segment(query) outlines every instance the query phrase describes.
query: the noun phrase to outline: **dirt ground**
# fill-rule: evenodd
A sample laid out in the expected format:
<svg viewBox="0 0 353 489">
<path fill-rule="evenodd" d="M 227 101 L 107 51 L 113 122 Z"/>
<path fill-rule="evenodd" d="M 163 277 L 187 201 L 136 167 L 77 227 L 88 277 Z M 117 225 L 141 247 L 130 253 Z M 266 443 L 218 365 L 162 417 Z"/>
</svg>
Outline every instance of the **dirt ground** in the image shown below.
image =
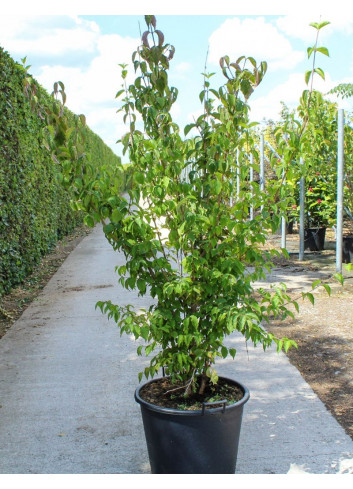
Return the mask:
<svg viewBox="0 0 353 489">
<path fill-rule="evenodd" d="M 298 300 L 300 309 L 294 320 L 287 319 L 283 322 L 273 320 L 268 329 L 278 337 L 284 336 L 296 340 L 299 349 L 291 348 L 287 354 L 291 362 L 299 371 L 327 408 L 353 440 L 353 272 L 347 271 L 344 264 L 342 272 L 345 279 L 343 286 L 334 279 L 328 280 L 331 290 L 330 297 L 321 286 L 314 291 L 315 302 L 313 306 L 308 300 Z M 291 255 L 291 260 L 277 264 L 288 270 L 301 268 L 307 272 L 320 270 L 331 277 L 336 271 L 334 236 L 332 231 L 327 230 L 324 252 L 305 254 L 304 261 L 299 262 L 296 254 Z M 299 238 L 296 234 L 287 236 L 287 248 L 299 249 Z M 288 289 L 289 295 L 298 298 L 298 290 Z"/>
<path fill-rule="evenodd" d="M 288 352 L 288 357 L 347 433 L 353 438 L 353 282 L 352 273 L 345 273 L 347 278 L 343 287 L 335 281 L 331 281 L 332 291 L 331 297 L 318 288 L 315 292 L 315 306 L 308 301 L 299 301 L 300 311 L 295 320 L 288 320 L 284 322 L 272 321 L 268 329 L 277 336 L 285 336 L 295 340 L 299 346 L 298 350 L 292 349 Z M 42 262 L 25 283 L 0 299 L 0 339 L 39 293 L 68 255 L 91 230 L 82 227 L 60 242 L 52 252 L 42 260 Z M 306 254 L 304 262 L 299 262 L 296 254 L 291 255 L 290 260 L 280 260 L 275 266 L 289 274 L 294 270 L 310 271 L 324 270 L 328 276 L 335 272 L 335 259 L 332 234 L 328 233 L 325 251 L 315 254 Z M 287 236 L 288 249 L 298 250 L 298 234 Z M 288 289 L 289 294 L 300 295 L 300 291 Z M 281 240 L 277 236 L 276 244 Z"/>
</svg>

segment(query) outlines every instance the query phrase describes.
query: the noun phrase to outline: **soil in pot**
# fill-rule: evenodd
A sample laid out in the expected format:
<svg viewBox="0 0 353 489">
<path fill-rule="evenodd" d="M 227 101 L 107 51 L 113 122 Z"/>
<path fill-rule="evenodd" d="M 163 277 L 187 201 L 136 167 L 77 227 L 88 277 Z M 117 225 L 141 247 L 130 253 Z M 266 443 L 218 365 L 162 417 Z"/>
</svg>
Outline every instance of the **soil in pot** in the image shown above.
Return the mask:
<svg viewBox="0 0 353 489">
<path fill-rule="evenodd" d="M 226 379 L 220 378 L 216 385 L 208 384 L 203 395 L 198 394 L 197 392 L 193 393 L 188 397 L 184 397 L 185 388 L 184 384 L 172 384 L 167 376 L 150 383 L 146 384 L 141 388 L 140 393 L 141 398 L 152 404 L 171 409 L 194 410 L 198 410 L 202 409 L 202 403 L 227 400 L 229 404 L 235 403 L 242 399 L 244 395 L 243 391 L 236 385 L 227 383 Z"/>
</svg>

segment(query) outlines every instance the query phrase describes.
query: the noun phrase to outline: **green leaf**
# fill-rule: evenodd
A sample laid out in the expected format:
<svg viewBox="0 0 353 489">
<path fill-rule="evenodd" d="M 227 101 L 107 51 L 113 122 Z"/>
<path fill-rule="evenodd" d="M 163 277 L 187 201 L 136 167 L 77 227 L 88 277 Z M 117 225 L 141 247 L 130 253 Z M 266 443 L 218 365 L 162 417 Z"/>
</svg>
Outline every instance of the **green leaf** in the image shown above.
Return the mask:
<svg viewBox="0 0 353 489">
<path fill-rule="evenodd" d="M 140 332 L 140 336 L 146 341 L 148 341 L 149 328 L 146 326 L 142 326 Z"/>
<path fill-rule="evenodd" d="M 316 51 L 321 53 L 329 57 L 329 52 L 327 48 L 325 47 L 320 47 L 316 48 Z"/>
<path fill-rule="evenodd" d="M 141 185 L 145 182 L 145 178 L 143 174 L 141 173 L 135 173 L 133 177 L 136 183 L 140 184 Z"/>
<path fill-rule="evenodd" d="M 145 348 L 145 355 L 148 356 L 154 348 L 152 344 L 148 345 Z"/>
<path fill-rule="evenodd" d="M 234 360 L 236 353 L 236 349 L 232 348 L 229 348 L 229 353 L 232 357 Z"/>
<path fill-rule="evenodd" d="M 218 376 L 216 370 L 210 367 L 209 367 L 206 372 L 206 375 L 210 378 L 210 382 L 213 384 L 217 384 L 218 380 Z"/>
<path fill-rule="evenodd" d="M 116 93 L 115 98 L 119 98 L 124 92 L 125 94 L 125 90 L 123 89 L 120 90 Z"/>
<path fill-rule="evenodd" d="M 184 129 L 184 135 L 186 136 L 191 130 L 192 129 L 197 126 L 195 125 L 197 124 L 192 123 L 187 125 L 186 125 Z"/>
<path fill-rule="evenodd" d="M 312 72 L 312 70 L 309 70 L 305 72 L 305 83 L 308 85 Z"/>
<path fill-rule="evenodd" d="M 111 215 L 111 221 L 116 224 L 121 221 L 122 215 L 119 209 L 114 209 Z"/>
<path fill-rule="evenodd" d="M 305 293 L 305 297 L 307 297 L 309 301 L 310 301 L 312 305 L 314 305 L 315 301 L 313 294 L 309 293 Z"/>
<path fill-rule="evenodd" d="M 332 22 L 326 21 L 324 21 L 322 22 L 318 24 L 317 23 L 317 28 L 320 29 L 326 26 L 327 25 L 328 25 Z"/>
<path fill-rule="evenodd" d="M 323 283 L 322 285 L 325 289 L 328 295 L 330 296 L 331 294 L 331 287 L 327 284 Z"/>
<path fill-rule="evenodd" d="M 254 67 L 256 67 L 256 61 L 253 57 L 249 57 L 247 58 L 253 66 Z"/>
<path fill-rule="evenodd" d="M 95 224 L 95 222 L 91 215 L 86 215 L 84 218 L 84 223 L 89 227 L 93 228 Z"/>
<path fill-rule="evenodd" d="M 144 280 L 140 278 L 137 281 L 137 286 L 141 294 L 144 294 L 146 291 L 146 284 L 145 280 Z"/>
<path fill-rule="evenodd" d="M 115 228 L 114 224 L 110 223 L 109 223 L 103 226 L 103 232 L 106 234 L 108 234 L 112 232 Z"/>
<path fill-rule="evenodd" d="M 214 94 L 218 99 L 219 97 L 219 92 L 212 88 L 211 87 L 209 91 Z"/>
<path fill-rule="evenodd" d="M 307 51 L 308 58 L 310 58 L 311 54 L 315 51 L 315 47 L 309 47 L 308 46 Z"/>
<path fill-rule="evenodd" d="M 222 183 L 218 180 L 216 180 L 214 184 L 214 193 L 217 195 L 219 195 L 222 189 Z"/>
<path fill-rule="evenodd" d="M 337 273 L 333 275 L 333 279 L 334 278 L 340 282 L 343 287 L 344 284 L 344 279 L 342 275 L 343 274 Z M 347 269 L 347 270 L 351 270 L 351 267 L 350 267 L 348 268 Z M 347 264 L 350 265 L 352 264 Z"/>
<path fill-rule="evenodd" d="M 315 280 L 312 284 L 312 289 L 316 288 L 317 287 L 321 284 L 321 280 L 317 279 L 319 280 Z"/>
<path fill-rule="evenodd" d="M 156 85 L 158 89 L 161 94 L 163 93 L 165 88 L 166 88 L 166 83 L 165 78 L 161 77 L 156 80 Z"/>
<path fill-rule="evenodd" d="M 190 315 L 190 319 L 191 325 L 195 328 L 193 329 L 197 330 L 199 322 L 199 320 L 196 316 L 192 315 L 191 317 Z"/>
<path fill-rule="evenodd" d="M 315 68 L 314 71 L 316 73 L 324 80 L 325 80 L 325 75 L 324 71 L 320 68 Z"/>
</svg>

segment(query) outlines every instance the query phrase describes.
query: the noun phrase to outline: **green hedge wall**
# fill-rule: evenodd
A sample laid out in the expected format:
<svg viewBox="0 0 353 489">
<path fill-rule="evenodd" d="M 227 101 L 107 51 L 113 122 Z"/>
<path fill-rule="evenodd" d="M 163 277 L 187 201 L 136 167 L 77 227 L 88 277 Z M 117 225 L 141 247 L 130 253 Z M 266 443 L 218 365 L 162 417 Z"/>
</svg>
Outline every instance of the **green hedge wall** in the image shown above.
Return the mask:
<svg viewBox="0 0 353 489">
<path fill-rule="evenodd" d="M 0 296 L 8 291 L 15 285 L 21 283 L 39 261 L 43 254 L 47 253 L 55 245 L 56 241 L 71 231 L 82 222 L 83 216 L 80 212 L 73 212 L 70 206 L 71 193 L 61 186 L 57 177 L 59 169 L 42 143 L 42 131 L 45 123 L 31 109 L 29 102 L 24 94 L 23 85 L 26 74 L 15 62 L 4 49 L 0 47 Z M 120 160 L 104 142 L 86 126 L 85 131 L 86 151 L 90 153 L 92 162 L 97 165 L 120 165 Z M 40 103 L 47 105 L 50 101 L 50 96 L 39 84 L 37 94 Z"/>
</svg>

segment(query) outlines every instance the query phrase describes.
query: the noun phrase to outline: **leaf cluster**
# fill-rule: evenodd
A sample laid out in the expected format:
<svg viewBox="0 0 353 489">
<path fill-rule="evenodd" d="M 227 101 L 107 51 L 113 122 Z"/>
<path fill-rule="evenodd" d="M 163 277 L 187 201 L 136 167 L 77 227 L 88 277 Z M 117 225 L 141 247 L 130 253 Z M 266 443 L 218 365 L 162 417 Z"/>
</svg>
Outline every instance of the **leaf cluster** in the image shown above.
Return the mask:
<svg viewBox="0 0 353 489">
<path fill-rule="evenodd" d="M 103 221 L 105 235 L 114 248 L 125 253 L 125 264 L 117 268 L 120 284 L 128 290 L 137 290 L 140 296 L 148 294 L 154 301 L 148 309 L 135 310 L 132 305 L 114 304 L 110 301 L 100 301 L 97 306 L 118 324 L 120 331 L 144 342 L 138 345 L 137 354 L 150 356 L 150 363 L 139 376 L 153 377 L 163 368 L 174 382 L 183 382 L 186 396 L 197 388 L 201 394 L 207 382 L 216 383 L 218 378 L 214 365 L 218 358 L 236 357 L 236 350 L 226 345 L 226 337 L 235 332 L 242 334 L 246 340 L 265 349 L 275 344 L 278 350 L 287 350 L 296 343 L 288 338 L 277 338 L 266 331 L 264 324 L 273 317 L 284 318 L 293 316 L 291 305 L 298 309 L 298 303 L 288 295 L 284 283 L 269 290 L 256 285 L 273 268 L 273 258 L 282 253 L 263 247 L 269 234 L 278 228 L 281 217 L 287 212 L 288 200 L 283 190 L 283 176 L 291 172 L 293 155 L 302 143 L 300 133 L 291 132 L 285 156 L 273 166 L 274 176 L 271 186 L 264 191 L 259 180 L 249 178 L 250 169 L 258 173 L 259 167 L 255 149 L 257 138 L 253 123 L 249 122 L 249 99 L 264 77 L 267 67 L 266 62 L 257 63 L 253 57 L 240 56 L 234 63 L 226 56 L 221 57 L 220 66 L 225 79 L 224 84 L 216 89 L 211 84 L 212 73 L 204 73 L 204 83 L 199 98 L 203 109 L 201 115 L 181 131 L 171 115 L 173 105 L 177 99 L 178 89 L 169 86 L 168 70 L 174 54 L 173 46 L 165 42 L 164 34 L 156 28 L 156 17 L 146 16 L 147 29 L 142 35 L 141 44 L 131 56 L 136 80 L 128 85 L 128 66 L 122 65 L 122 85 L 116 96 L 121 100 L 121 110 L 129 131 L 121 139 L 124 150 L 130 157 L 130 184 L 127 196 L 116 194 L 110 180 L 101 179 L 98 199 L 93 203 L 83 192 L 81 201 L 94 222 Z M 250 208 L 255 211 L 250 218 Z"/>
<path fill-rule="evenodd" d="M 122 333 L 132 334 L 136 339 L 143 339 L 147 344 L 138 346 L 138 354 L 153 355 L 149 366 L 139 375 L 154 376 L 162 366 L 173 381 L 184 381 L 186 394 L 195 388 L 196 377 L 213 382 L 218 381 L 214 365 L 218 358 L 234 357 L 237 351 L 224 345 L 225 338 L 234 331 L 240 332 L 245 338 L 266 348 L 275 342 L 280 351 L 296 344 L 287 338 L 277 339 L 262 327 L 262 323 L 274 315 L 285 317 L 291 314 L 287 305 L 291 302 L 282 285 L 271 292 L 254 289 L 254 282 L 262 278 L 271 267 L 274 252 L 266 251 L 262 247 L 285 207 L 276 196 L 280 186 L 280 179 L 267 194 L 262 191 L 258 181 L 249 181 L 250 160 L 246 155 L 255 150 L 249 117 L 249 98 L 265 74 L 268 65 L 264 62 L 257 63 L 254 58 L 242 56 L 232 63 L 226 55 L 220 60 L 221 68 L 226 80 L 217 90 L 210 85 L 211 74 L 204 74 L 205 82 L 199 97 L 204 110 L 194 123 L 184 127 L 184 138 L 171 115 L 171 108 L 177 97 L 178 89 L 168 86 L 168 70 L 174 49 L 164 42 L 164 36 L 156 27 L 155 19 L 147 19 L 147 29 L 142 36 L 142 44 L 132 55 L 136 77 L 134 83 L 127 85 L 127 66 L 121 65 L 123 84 L 116 97 L 123 99 L 121 109 L 130 131 L 120 140 L 130 157 L 133 183 L 128 198 L 112 196 L 104 232 L 114 248 L 125 253 L 126 263 L 117 269 L 121 284 L 128 289 L 137 289 L 140 295 L 150 294 L 155 301 L 149 309 L 136 311 L 132 306 L 117 305 L 107 300 L 96 305 L 117 323 Z M 241 178 L 238 194 L 235 199 L 235 182 L 238 174 Z M 256 208 L 256 218 L 249 220 L 249 210 L 252 205 Z M 138 129 L 135 122 L 140 119 L 143 123 L 143 130 Z M 258 162 L 254 161 L 254 169 L 258 171 Z M 197 136 L 188 136 L 191 129 Z"/>
</svg>

